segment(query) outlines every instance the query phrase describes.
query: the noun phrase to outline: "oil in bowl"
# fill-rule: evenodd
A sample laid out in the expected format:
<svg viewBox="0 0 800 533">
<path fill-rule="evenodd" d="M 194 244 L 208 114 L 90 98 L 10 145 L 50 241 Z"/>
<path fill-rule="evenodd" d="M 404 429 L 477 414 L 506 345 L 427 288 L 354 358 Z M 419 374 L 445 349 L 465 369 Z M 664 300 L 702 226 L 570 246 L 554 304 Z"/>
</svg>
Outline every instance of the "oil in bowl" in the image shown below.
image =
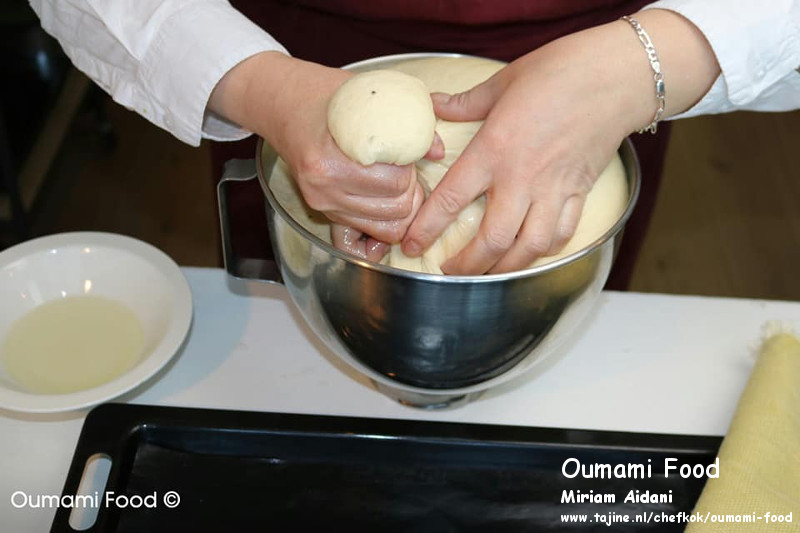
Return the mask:
<svg viewBox="0 0 800 533">
<path fill-rule="evenodd" d="M 124 305 L 113 300 L 97 296 L 81 295 L 52 300 L 37 307 L 13 323 L 0 349 L 0 356 L 6 372 L 19 386 L 28 392 L 40 394 L 65 394 L 89 389 L 113 380 L 130 370 L 141 358 L 144 345 L 144 337 L 142 325 L 134 313 Z"/>
</svg>

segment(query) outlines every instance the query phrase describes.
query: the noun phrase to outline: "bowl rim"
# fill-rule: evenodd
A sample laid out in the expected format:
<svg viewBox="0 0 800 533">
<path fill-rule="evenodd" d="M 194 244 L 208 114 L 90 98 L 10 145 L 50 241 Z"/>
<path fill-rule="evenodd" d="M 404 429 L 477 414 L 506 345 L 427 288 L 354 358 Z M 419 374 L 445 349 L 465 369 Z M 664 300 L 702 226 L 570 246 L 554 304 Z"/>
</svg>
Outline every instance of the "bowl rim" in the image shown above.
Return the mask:
<svg viewBox="0 0 800 533">
<path fill-rule="evenodd" d="M 0 385 L 0 409 L 29 413 L 56 413 L 83 409 L 117 397 L 140 385 L 159 371 L 178 353 L 187 339 L 193 316 L 193 303 L 190 287 L 178 264 L 164 252 L 150 244 L 135 238 L 119 234 L 87 231 L 59 233 L 31 239 L 0 252 L 0 272 L 10 265 L 35 253 L 60 248 L 76 246 L 102 246 L 133 254 L 156 268 L 167 280 L 173 292 L 174 302 L 170 323 L 161 340 L 149 354 L 128 371 L 114 379 L 89 389 L 63 394 L 39 394 L 13 390 Z"/>
<path fill-rule="evenodd" d="M 593 253 L 605 243 L 621 232 L 636 206 L 641 187 L 641 167 L 635 148 L 629 136 L 623 139 L 617 153 L 627 153 L 630 158 L 628 162 L 623 158 L 629 188 L 628 199 L 624 210 L 616 222 L 602 235 L 585 247 L 557 260 L 525 269 L 501 274 L 459 275 L 432 274 L 408 270 L 390 266 L 364 259 L 338 249 L 308 231 L 287 212 L 274 196 L 269 186 L 269 179 L 272 173 L 267 174 L 264 164 L 263 152 L 265 148 L 275 151 L 263 138 L 259 136 L 255 153 L 257 176 L 263 193 L 272 209 L 280 215 L 283 220 L 304 237 L 327 253 L 345 261 L 380 273 L 439 283 L 490 283 L 541 275 L 578 261 L 584 257 Z M 424 53 L 389 54 L 352 63 L 341 67 L 347 70 L 357 70 L 362 68 L 395 63 L 407 60 L 447 57 L 474 57 L 482 59 L 490 59 L 467 54 L 447 53 Z"/>
</svg>

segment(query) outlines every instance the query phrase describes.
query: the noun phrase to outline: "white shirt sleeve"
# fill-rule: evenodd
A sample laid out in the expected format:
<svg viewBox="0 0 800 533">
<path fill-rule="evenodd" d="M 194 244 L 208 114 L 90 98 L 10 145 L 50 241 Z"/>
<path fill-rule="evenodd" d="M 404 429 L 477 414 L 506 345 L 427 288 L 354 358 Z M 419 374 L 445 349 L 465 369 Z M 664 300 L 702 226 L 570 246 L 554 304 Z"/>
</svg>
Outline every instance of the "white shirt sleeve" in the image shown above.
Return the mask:
<svg viewBox="0 0 800 533">
<path fill-rule="evenodd" d="M 706 95 L 694 106 L 684 113 L 670 118 L 676 118 L 741 110 L 782 111 L 800 108 L 800 0 L 661 0 L 645 7 L 671 10 L 682 15 L 698 27 L 712 47 L 721 69 L 721 74 Z M 664 72 L 668 99 L 669 73 Z"/>
<path fill-rule="evenodd" d="M 245 137 L 250 133 L 206 111 L 207 102 L 218 81 L 236 64 L 259 52 L 273 50 L 288 53 L 278 42 L 223 0 L 29 0 L 38 15 L 44 29 L 58 40 L 74 64 L 103 88 L 119 103 L 137 112 L 186 143 L 198 146 L 202 137 L 220 140 L 233 140 Z"/>
</svg>

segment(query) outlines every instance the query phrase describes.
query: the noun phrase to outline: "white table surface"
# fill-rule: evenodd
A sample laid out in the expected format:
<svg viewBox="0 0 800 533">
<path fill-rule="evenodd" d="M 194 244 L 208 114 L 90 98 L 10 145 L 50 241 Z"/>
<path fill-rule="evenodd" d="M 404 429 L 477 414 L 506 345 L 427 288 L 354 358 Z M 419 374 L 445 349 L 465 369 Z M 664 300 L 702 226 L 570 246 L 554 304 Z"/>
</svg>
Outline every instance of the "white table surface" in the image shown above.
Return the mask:
<svg viewBox="0 0 800 533">
<path fill-rule="evenodd" d="M 724 435 L 754 361 L 754 354 L 765 322 L 777 320 L 800 331 L 800 302 L 789 302 L 604 292 L 583 330 L 554 357 L 515 381 L 494 389 L 475 402 L 452 410 L 431 412 L 404 407 L 376 392 L 367 381 L 336 360 L 313 336 L 294 309 L 284 288 L 278 286 L 232 281 L 219 269 L 183 268 L 194 296 L 194 321 L 187 343 L 168 368 L 120 401 L 161 405 L 536 426 L 707 435 Z M 15 490 L 33 494 L 60 494 L 86 412 L 52 415 L 25 415 L 0 410 L 0 532 L 49 531 L 54 509 L 15 509 L 10 502 Z"/>
</svg>

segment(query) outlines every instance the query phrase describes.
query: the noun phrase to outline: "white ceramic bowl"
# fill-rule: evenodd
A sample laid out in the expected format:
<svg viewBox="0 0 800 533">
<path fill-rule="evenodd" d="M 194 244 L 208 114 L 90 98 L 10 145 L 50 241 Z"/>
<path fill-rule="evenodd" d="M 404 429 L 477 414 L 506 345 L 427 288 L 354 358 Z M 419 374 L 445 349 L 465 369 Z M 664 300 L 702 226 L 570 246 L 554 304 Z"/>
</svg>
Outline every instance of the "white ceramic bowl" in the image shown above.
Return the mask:
<svg viewBox="0 0 800 533">
<path fill-rule="evenodd" d="M 137 386 L 152 376 L 176 354 L 187 336 L 192 318 L 192 300 L 188 283 L 176 263 L 157 248 L 133 238 L 109 233 L 78 232 L 58 234 L 39 238 L 15 246 L 0 253 L 0 347 L 14 321 L 40 305 L 55 299 L 87 294 L 117 301 L 133 311 L 141 323 L 144 336 L 144 349 L 137 364 L 118 378 L 90 389 L 64 394 L 38 394 L 25 391 L 10 378 L 0 361 L 0 408 L 26 412 L 56 412 L 85 408 L 113 398 Z"/>
</svg>

